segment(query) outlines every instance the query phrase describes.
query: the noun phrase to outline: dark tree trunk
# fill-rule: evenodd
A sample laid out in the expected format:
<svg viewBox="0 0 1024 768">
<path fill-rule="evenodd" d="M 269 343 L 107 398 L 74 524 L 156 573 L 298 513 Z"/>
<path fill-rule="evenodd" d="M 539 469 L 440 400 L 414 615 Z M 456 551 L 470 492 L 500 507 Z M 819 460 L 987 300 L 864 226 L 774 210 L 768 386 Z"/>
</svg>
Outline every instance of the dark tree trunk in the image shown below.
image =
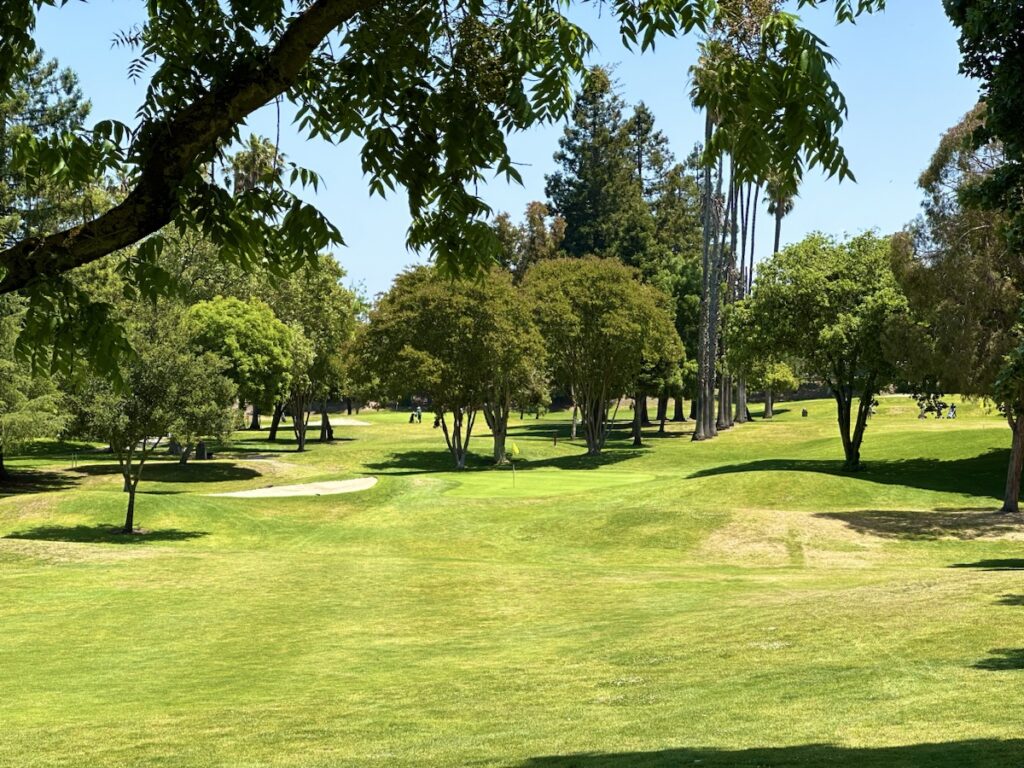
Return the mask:
<svg viewBox="0 0 1024 768">
<path fill-rule="evenodd" d="M 602 449 L 604 430 L 604 403 L 599 398 L 590 403 L 584 402 L 581 408 L 588 451 L 588 455 L 599 455 Z"/>
<path fill-rule="evenodd" d="M 646 392 L 639 401 L 638 406 L 641 412 L 641 424 L 646 427 L 652 426 L 652 422 L 649 417 L 648 402 Z"/>
<path fill-rule="evenodd" d="M 353 408 L 352 399 L 348 397 L 345 400 L 347 415 L 351 416 Z"/>
<path fill-rule="evenodd" d="M 207 445 L 204 440 L 200 440 L 197 444 L 195 448 L 196 460 L 205 460 L 209 458 L 208 449 Z"/>
<path fill-rule="evenodd" d="M 252 409 L 251 420 L 248 429 L 251 431 L 257 431 L 261 430 L 261 415 L 258 407 L 253 403 Z"/>
<path fill-rule="evenodd" d="M 0 451 L 0 478 L 5 478 L 9 477 L 9 475 L 5 465 L 4 455 L 2 451 Z"/>
<path fill-rule="evenodd" d="M 855 422 L 853 418 L 853 392 L 851 386 L 845 386 L 833 391 L 837 404 L 838 422 L 845 455 L 844 471 L 857 471 L 861 469 L 860 450 L 873 396 L 873 387 L 867 386 L 859 399 Z"/>
<path fill-rule="evenodd" d="M 667 418 L 668 402 L 669 399 L 667 395 L 663 394 L 659 395 L 657 416 L 659 423 L 659 434 L 665 434 L 665 427 Z"/>
<path fill-rule="evenodd" d="M 683 422 L 687 421 L 685 414 L 684 404 L 682 396 L 675 396 L 673 399 L 674 403 L 672 421 L 675 422 Z"/>
<path fill-rule="evenodd" d="M 697 420 L 697 402 L 696 398 L 691 398 L 690 405 L 690 412 L 689 416 L 690 420 Z"/>
<path fill-rule="evenodd" d="M 774 415 L 773 405 L 774 407 L 773 392 L 771 389 L 766 389 L 765 394 L 764 410 L 763 419 L 773 419 Z"/>
<path fill-rule="evenodd" d="M 179 457 L 179 465 L 186 465 L 190 457 L 193 450 L 193 445 L 190 443 L 180 448 Z"/>
<path fill-rule="evenodd" d="M 781 245 L 781 228 L 784 215 L 784 207 L 780 201 L 776 201 L 774 243 L 773 253 L 778 253 Z"/>
<path fill-rule="evenodd" d="M 279 428 L 284 412 L 284 402 L 279 402 L 275 404 L 268 438 L 269 442 L 276 442 Z"/>
<path fill-rule="evenodd" d="M 290 404 L 291 413 L 293 425 L 293 432 L 296 438 L 297 452 L 304 452 L 306 448 L 308 420 L 307 419 L 307 406 L 311 405 L 305 400 L 305 396 L 293 398 Z"/>
<path fill-rule="evenodd" d="M 327 409 L 327 404 L 326 400 L 321 402 L 321 426 L 319 440 L 322 443 L 332 441 L 334 438 L 333 429 L 330 423 L 330 419 Z"/>
<path fill-rule="evenodd" d="M 126 477 L 126 489 L 129 495 L 128 503 L 125 521 L 122 531 L 127 534 L 133 533 L 134 529 L 134 512 L 136 487 L 134 483 L 129 482 Z"/>
<path fill-rule="evenodd" d="M 450 452 L 454 458 L 457 470 L 465 470 L 468 447 L 475 419 L 476 411 L 465 411 L 459 408 L 455 408 L 452 413 L 453 419 L 450 431 L 443 411 L 439 413 L 439 421 Z"/>
<path fill-rule="evenodd" d="M 1006 481 L 1003 504 L 1000 511 L 1008 513 L 1018 513 L 1022 470 L 1024 466 L 1024 415 L 1013 418 L 1007 418 L 1012 431 L 1012 446 Z"/>
<path fill-rule="evenodd" d="M 633 439 L 633 447 L 642 447 L 642 413 L 641 402 L 646 400 L 646 394 L 638 392 L 635 397 L 632 429 Z"/>
</svg>

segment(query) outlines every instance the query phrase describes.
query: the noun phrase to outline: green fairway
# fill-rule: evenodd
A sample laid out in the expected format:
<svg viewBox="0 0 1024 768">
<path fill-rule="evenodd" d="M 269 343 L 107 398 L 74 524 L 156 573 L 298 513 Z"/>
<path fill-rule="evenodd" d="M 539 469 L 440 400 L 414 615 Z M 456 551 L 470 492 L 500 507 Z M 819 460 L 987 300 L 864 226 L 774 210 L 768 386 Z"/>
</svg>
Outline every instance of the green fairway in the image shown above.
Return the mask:
<svg viewBox="0 0 1024 768">
<path fill-rule="evenodd" d="M 997 413 L 966 402 L 957 421 L 918 420 L 912 399 L 884 397 L 864 440 L 865 471 L 846 476 L 832 402 L 781 403 L 775 420 L 738 426 L 711 443 L 691 443 L 687 424 L 670 424 L 666 437 L 648 429 L 645 448 L 631 448 L 623 423 L 599 461 L 585 458 L 582 440 L 571 442 L 565 413 L 513 422 L 510 437 L 520 450 L 515 472 L 488 468 L 489 437 L 474 434 L 469 470 L 455 474 L 440 432 L 401 413 L 358 414 L 369 426 L 339 425 L 333 445 L 311 444 L 304 455 L 244 432 L 213 461 L 181 467 L 164 458 L 144 471 L 135 518 L 147 535 L 127 538 L 110 531 L 123 520 L 125 499 L 112 458 L 85 445 L 44 445 L 10 464 L 22 479 L 0 495 L 0 766 L 502 766 L 513 768 L 667 768 L 671 766 L 1006 766 L 1024 766 L 1021 704 L 1024 684 L 1024 525 L 997 514 L 1011 433 Z M 381 480 L 370 490 L 336 496 L 246 499 L 210 497 L 211 493 L 367 476 Z"/>
</svg>

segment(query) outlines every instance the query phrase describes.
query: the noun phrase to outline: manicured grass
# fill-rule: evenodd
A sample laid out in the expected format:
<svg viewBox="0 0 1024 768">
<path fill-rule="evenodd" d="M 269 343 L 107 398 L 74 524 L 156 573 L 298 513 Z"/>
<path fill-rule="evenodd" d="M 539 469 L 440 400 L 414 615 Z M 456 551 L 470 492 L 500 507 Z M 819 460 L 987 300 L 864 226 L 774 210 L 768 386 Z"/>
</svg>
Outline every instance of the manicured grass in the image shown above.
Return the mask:
<svg viewBox="0 0 1024 768">
<path fill-rule="evenodd" d="M 136 520 L 150 534 L 127 538 L 110 532 L 122 519 L 125 499 L 108 457 L 81 445 L 47 445 L 10 464 L 24 474 L 0 499 L 0 766 L 505 766 L 512 768 L 664 768 L 671 766 L 1022 766 L 1024 758 L 1020 705 L 1024 684 L 1024 530 L 1019 520 L 996 515 L 1010 433 L 998 415 L 965 403 L 958 421 L 918 421 L 910 399 L 885 398 L 867 430 L 864 472 L 845 475 L 831 403 L 781 404 L 777 419 L 737 427 L 711 443 L 692 444 L 684 424 L 634 450 L 619 432 L 600 462 L 584 458 L 582 441 L 570 442 L 564 414 L 514 423 L 513 438 L 521 450 L 516 470 L 487 468 L 488 436 L 473 437 L 477 455 L 466 473 L 452 473 L 440 433 L 401 414 L 360 414 L 371 426 L 337 426 L 334 445 L 311 444 L 306 455 L 243 433 L 214 461 L 181 468 L 164 460 L 145 471 Z M 339 496 L 254 499 L 214 498 L 205 493 L 364 476 L 381 478 L 370 491 Z"/>
</svg>

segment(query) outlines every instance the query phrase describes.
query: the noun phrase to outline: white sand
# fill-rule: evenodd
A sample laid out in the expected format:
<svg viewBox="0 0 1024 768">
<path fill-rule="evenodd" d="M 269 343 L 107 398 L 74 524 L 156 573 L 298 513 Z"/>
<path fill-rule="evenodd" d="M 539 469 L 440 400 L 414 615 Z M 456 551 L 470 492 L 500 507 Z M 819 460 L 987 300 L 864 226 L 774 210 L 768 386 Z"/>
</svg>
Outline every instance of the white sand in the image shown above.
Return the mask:
<svg viewBox="0 0 1024 768">
<path fill-rule="evenodd" d="M 372 424 L 366 421 L 347 417 L 333 417 L 329 420 L 332 426 L 369 426 Z M 310 428 L 316 428 L 319 423 L 314 417 L 310 422 Z"/>
<path fill-rule="evenodd" d="M 330 495 L 347 493 L 366 490 L 374 486 L 378 482 L 376 477 L 366 477 L 346 480 L 330 481 L 262 488 L 242 491 L 209 494 L 210 496 L 244 498 L 257 498 Z"/>
</svg>

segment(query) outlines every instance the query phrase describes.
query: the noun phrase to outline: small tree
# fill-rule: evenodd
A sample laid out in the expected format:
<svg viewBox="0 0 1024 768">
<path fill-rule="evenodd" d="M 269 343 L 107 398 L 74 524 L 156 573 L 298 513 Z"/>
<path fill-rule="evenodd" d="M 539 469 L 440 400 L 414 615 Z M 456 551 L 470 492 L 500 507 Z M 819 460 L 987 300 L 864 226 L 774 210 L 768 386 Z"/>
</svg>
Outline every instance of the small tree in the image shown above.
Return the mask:
<svg viewBox="0 0 1024 768">
<path fill-rule="evenodd" d="M 308 421 L 308 414 L 312 406 L 315 391 L 314 366 L 316 359 L 316 354 L 313 342 L 305 336 L 300 326 L 293 326 L 290 330 L 289 359 L 293 362 L 289 377 L 290 385 L 287 395 L 288 403 L 292 418 L 292 425 L 298 452 L 305 452 Z"/>
<path fill-rule="evenodd" d="M 168 434 L 177 426 L 196 418 L 192 424 L 198 432 L 207 431 L 196 415 L 226 410 L 234 397 L 234 390 L 223 382 L 214 387 L 193 387 L 193 379 L 217 376 L 224 363 L 209 355 L 196 354 L 176 317 L 165 317 L 157 321 L 148 323 L 137 322 L 130 330 L 134 353 L 121 365 L 119 381 L 116 385 L 108 378 L 93 376 L 86 382 L 78 399 L 86 436 L 108 444 L 118 462 L 126 492 L 129 497 L 123 532 L 133 533 L 136 491 L 146 464 Z"/>
<path fill-rule="evenodd" d="M 800 382 L 793 370 L 787 363 L 768 357 L 754 362 L 747 372 L 747 380 L 755 389 L 764 392 L 764 407 L 763 418 L 767 420 L 774 418 L 774 398 L 777 393 L 794 392 L 799 386 Z"/>
<path fill-rule="evenodd" d="M 185 368 L 179 372 L 188 390 L 174 419 L 170 429 L 171 434 L 181 447 L 179 463 L 183 465 L 187 463 L 197 444 L 207 437 L 215 437 L 223 442 L 237 426 L 238 411 L 234 406 L 237 390 L 235 383 L 223 373 L 226 367 L 222 359 L 211 353 L 184 355 L 181 360 Z M 199 458 L 206 458 L 201 453 Z"/>
<path fill-rule="evenodd" d="M 775 255 L 760 266 L 751 305 L 757 327 L 770 331 L 771 337 L 761 341 L 780 353 L 799 357 L 809 373 L 824 382 L 835 397 L 847 471 L 860 469 L 860 449 L 870 410 L 880 389 L 894 378 L 896 371 L 881 342 L 891 327 L 906 314 L 907 302 L 896 282 L 891 265 L 890 241 L 868 233 L 842 243 L 817 233 Z"/>
<path fill-rule="evenodd" d="M 535 265 L 527 274 L 525 284 L 533 299 L 537 321 L 547 348 L 554 377 L 570 389 L 580 406 L 589 455 L 598 455 L 603 448 L 608 436 L 610 404 L 636 385 L 643 371 L 646 353 L 657 348 L 650 340 L 669 340 L 682 353 L 671 315 L 665 308 L 669 300 L 655 288 L 639 283 L 633 270 L 612 259 L 554 259 Z M 648 361 L 659 359 L 661 355 L 650 355 Z"/>
</svg>

